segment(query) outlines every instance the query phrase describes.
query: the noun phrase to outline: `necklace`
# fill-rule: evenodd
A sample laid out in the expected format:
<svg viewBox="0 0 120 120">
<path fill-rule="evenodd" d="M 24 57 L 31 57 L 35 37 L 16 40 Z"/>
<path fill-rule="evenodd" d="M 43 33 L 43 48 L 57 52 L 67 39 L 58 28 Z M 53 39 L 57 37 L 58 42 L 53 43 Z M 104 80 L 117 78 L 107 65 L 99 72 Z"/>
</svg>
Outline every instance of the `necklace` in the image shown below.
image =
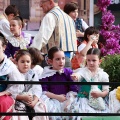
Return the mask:
<svg viewBox="0 0 120 120">
<path fill-rule="evenodd" d="M 21 40 L 22 38 L 22 36 L 20 35 L 14 35 L 14 36 L 17 40 Z"/>
<path fill-rule="evenodd" d="M 20 37 L 20 35 L 14 35 L 14 37 Z"/>
</svg>

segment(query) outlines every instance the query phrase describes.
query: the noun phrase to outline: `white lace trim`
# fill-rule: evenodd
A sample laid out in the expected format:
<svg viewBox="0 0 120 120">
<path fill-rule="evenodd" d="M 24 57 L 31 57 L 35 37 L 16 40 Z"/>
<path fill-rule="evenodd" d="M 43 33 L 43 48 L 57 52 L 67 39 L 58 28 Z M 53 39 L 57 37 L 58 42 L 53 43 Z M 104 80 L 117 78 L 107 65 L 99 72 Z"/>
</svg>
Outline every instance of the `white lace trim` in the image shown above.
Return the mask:
<svg viewBox="0 0 120 120">
<path fill-rule="evenodd" d="M 5 54 L 4 62 L 1 64 L 0 69 L 0 76 L 5 75 L 11 73 L 12 70 L 15 70 L 13 68 L 13 64 L 9 59 L 8 60 L 6 55 Z"/>
<path fill-rule="evenodd" d="M 82 75 L 83 79 L 84 77 L 87 82 L 91 82 L 91 75 L 92 77 L 91 72 L 87 67 L 84 68 L 80 68 L 74 71 L 76 73 L 80 74 L 81 77 Z M 93 82 L 101 82 L 103 71 L 104 73 L 103 69 L 99 68 L 98 67 L 97 73 L 94 77 L 94 81 L 92 81 Z"/>
<path fill-rule="evenodd" d="M 40 79 L 52 76 L 55 74 L 57 73 L 55 72 L 59 72 L 59 74 L 64 73 L 64 70 L 55 70 L 51 69 L 50 70 L 51 66 L 47 66 L 46 68 L 45 66 L 42 74 L 40 78 Z"/>
<path fill-rule="evenodd" d="M 31 37 L 30 35 L 24 35 L 24 37 L 23 37 L 19 40 L 13 36 L 11 36 L 8 38 L 6 39 L 15 47 L 20 47 L 20 49 L 26 49 L 27 47 L 27 45 L 29 45 Z"/>
</svg>

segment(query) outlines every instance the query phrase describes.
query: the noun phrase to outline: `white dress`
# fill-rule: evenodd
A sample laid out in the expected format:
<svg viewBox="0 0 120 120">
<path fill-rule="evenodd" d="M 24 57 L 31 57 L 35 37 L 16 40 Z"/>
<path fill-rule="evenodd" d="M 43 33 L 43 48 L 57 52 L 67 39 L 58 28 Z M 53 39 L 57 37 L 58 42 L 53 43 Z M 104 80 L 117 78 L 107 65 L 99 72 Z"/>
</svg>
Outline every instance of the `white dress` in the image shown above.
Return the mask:
<svg viewBox="0 0 120 120">
<path fill-rule="evenodd" d="M 118 89 L 115 89 L 109 93 L 109 105 L 110 113 L 120 113 L 120 102 L 116 97 L 116 90 Z"/>
<path fill-rule="evenodd" d="M 24 81 L 24 80 L 21 76 L 21 75 L 16 66 L 12 61 L 8 59 L 6 55 L 5 54 L 4 61 L 0 66 L 0 76 L 7 75 L 8 75 L 9 81 Z M 12 97 L 15 98 L 16 98 L 16 95 L 20 93 L 22 90 L 23 92 L 24 86 L 25 85 L 19 84 L 15 84 L 11 85 L 13 84 L 8 84 L 6 90 L 7 91 L 12 94 Z"/>
<path fill-rule="evenodd" d="M 12 111 L 13 111 L 14 103 L 14 99 L 16 99 L 17 94 L 18 94 L 23 90 L 24 86 L 25 85 L 19 84 L 7 84 L 9 85 L 0 84 L 1 91 L 6 91 L 12 94 L 10 95 L 12 96 L 0 96 L 0 110 L 1 110 L 0 112 L 4 112 L 3 111 L 7 113 L 7 112 Z M 21 75 L 16 66 L 8 59 L 7 60 L 7 56 L 4 56 L 4 60 L 3 63 L 0 64 L 0 77 L 4 79 L 0 79 L 0 81 L 2 80 L 6 81 L 4 80 L 13 81 L 24 81 L 24 79 L 22 79 Z M 2 116 L 1 115 L 0 120 L 6 119 L 6 116 Z M 5 80 L 4 78 L 3 75 L 4 76 L 6 76 Z M 7 78 L 9 79 L 6 79 Z"/>
<path fill-rule="evenodd" d="M 93 108 L 88 105 L 88 97 L 85 97 L 84 94 L 82 98 L 82 96 L 77 97 L 75 100 L 72 104 L 70 108 L 69 112 L 76 113 L 108 113 L 109 111 L 109 107 L 107 103 L 109 102 L 105 102 L 105 110 L 97 110 Z M 76 70 L 75 72 L 79 75 L 80 79 L 80 81 L 85 82 L 91 82 L 91 77 L 92 79 L 91 75 L 91 71 L 86 67 L 85 68 L 81 68 Z M 94 81 L 92 82 L 109 82 L 108 76 L 109 75 L 100 68 L 98 68 L 98 72 L 97 73 L 94 77 Z M 102 85 L 102 90 L 108 90 L 109 92 L 109 86 L 107 85 Z M 75 116 L 74 115 L 73 120 L 80 120 L 81 116 L 77 117 Z M 79 92 L 80 94 L 82 90 L 82 86 L 81 84 L 81 89 L 78 93 L 79 96 Z"/>
<path fill-rule="evenodd" d="M 38 74 L 38 78 L 39 80 L 42 74 L 43 70 L 43 68 L 39 65 L 34 65 L 36 66 L 32 69 Z"/>
<path fill-rule="evenodd" d="M 45 103 L 47 107 L 48 111 L 48 112 L 53 113 L 62 113 L 67 112 L 68 107 L 69 108 L 75 97 L 74 96 L 78 93 L 71 91 L 69 91 L 66 95 L 67 100 L 63 102 L 61 102 L 56 99 L 53 99 L 46 96 L 48 95 L 45 95 L 46 91 L 44 91 L 42 97 L 41 96 L 41 100 L 42 98 Z M 57 71 L 61 76 L 63 75 L 64 76 L 62 73 L 66 72 L 64 70 L 60 70 L 60 71 L 50 69 L 50 66 L 46 66 L 48 67 L 44 67 L 43 74 L 41 75 L 41 79 L 44 78 L 51 77 L 56 74 Z M 50 118 L 49 116 L 50 120 L 62 120 L 66 117 L 56 116 L 50 116 Z M 57 82 L 57 77 L 56 80 Z M 66 108 L 66 112 L 65 110 Z"/>
<path fill-rule="evenodd" d="M 40 84 L 39 85 L 33 84 L 27 84 L 24 86 L 24 90 L 19 94 L 28 94 L 37 96 L 39 99 L 39 100 L 34 107 L 35 112 L 47 112 L 47 110 L 45 104 L 40 98 L 42 94 L 42 88 Z M 35 74 L 37 73 L 33 71 L 35 70 L 30 69 L 32 70 L 30 70 L 26 73 L 25 74 L 21 74 L 23 78 L 27 81 L 39 81 L 38 78 L 37 74 Z M 33 120 L 48 120 L 48 117 L 46 116 L 37 116 L 33 117 Z M 15 119 L 18 120 L 16 119 L 21 120 L 29 120 L 28 116 L 19 116 Z M 19 112 L 21 111 L 16 111 Z M 14 120 L 14 117 L 13 118 Z"/>
</svg>

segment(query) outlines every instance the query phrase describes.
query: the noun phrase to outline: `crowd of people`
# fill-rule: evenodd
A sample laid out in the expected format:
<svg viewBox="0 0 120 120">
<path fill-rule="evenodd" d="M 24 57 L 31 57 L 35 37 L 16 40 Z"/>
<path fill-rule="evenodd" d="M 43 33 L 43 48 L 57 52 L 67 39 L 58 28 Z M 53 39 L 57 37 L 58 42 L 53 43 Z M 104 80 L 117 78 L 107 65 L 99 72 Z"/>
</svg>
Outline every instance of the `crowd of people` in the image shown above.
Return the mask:
<svg viewBox="0 0 120 120">
<path fill-rule="evenodd" d="M 101 59 L 101 53 L 98 47 L 99 35 L 99 30 L 92 26 L 89 27 L 84 20 L 78 17 L 78 11 L 79 7 L 76 2 L 71 2 L 67 3 L 64 7 L 64 11 L 59 8 L 58 4 L 58 0 L 40 0 L 40 6 L 45 14 L 43 19 L 39 30 L 36 36 L 32 39 L 31 35 L 23 32 L 22 29 L 24 26 L 24 21 L 21 17 L 19 11 L 15 5 L 10 5 L 6 8 L 4 13 L 0 15 L 0 81 L 26 81 L 63 82 L 109 82 L 109 75 L 100 67 Z M 65 112 L 72 113 L 117 113 L 120 109 L 120 105 L 119 101 L 115 96 L 116 90 L 109 92 L 109 85 L 77 85 L 65 84 L 61 85 L 37 84 L 0 84 L 0 112 L 38 112 L 67 113 Z M 27 116 L 6 116 L 2 115 L 4 116 L 0 116 L 0 120 L 65 120 L 80 120 L 82 116 Z M 109 101 L 109 94 L 110 98 L 114 97 L 114 102 L 111 98 Z M 112 109 L 114 105 L 116 108 Z"/>
</svg>

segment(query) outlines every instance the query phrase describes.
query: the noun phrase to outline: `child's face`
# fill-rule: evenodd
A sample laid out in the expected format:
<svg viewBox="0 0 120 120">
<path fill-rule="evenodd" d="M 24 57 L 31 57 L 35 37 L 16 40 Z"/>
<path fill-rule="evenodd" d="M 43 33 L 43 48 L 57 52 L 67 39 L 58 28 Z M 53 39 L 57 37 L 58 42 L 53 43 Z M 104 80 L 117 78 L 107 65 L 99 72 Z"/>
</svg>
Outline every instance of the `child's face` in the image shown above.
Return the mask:
<svg viewBox="0 0 120 120">
<path fill-rule="evenodd" d="M 93 41 L 92 45 L 93 44 L 97 44 L 99 39 L 99 34 L 91 34 L 93 35 L 88 35 L 88 39 Z"/>
<path fill-rule="evenodd" d="M 24 55 L 22 56 L 21 56 L 17 63 L 18 68 L 21 73 L 25 73 L 28 72 L 28 71 L 31 67 L 31 57 L 28 55 Z"/>
<path fill-rule="evenodd" d="M 69 13 L 69 15 L 73 20 L 77 20 L 76 19 L 78 16 L 78 9 L 75 10 Z"/>
<path fill-rule="evenodd" d="M 10 23 L 10 30 L 15 36 L 15 34 L 20 35 L 21 29 L 22 29 L 22 25 L 19 25 L 18 21 L 16 20 L 11 20 Z"/>
<path fill-rule="evenodd" d="M 2 41 L 0 39 L 0 56 L 3 54 L 6 47 L 7 46 L 3 46 L 2 44 Z"/>
<path fill-rule="evenodd" d="M 65 56 L 63 51 L 59 51 L 55 53 L 54 52 L 54 57 L 51 61 L 50 59 L 50 63 L 52 64 L 54 70 L 60 70 L 64 68 L 65 62 Z"/>
<path fill-rule="evenodd" d="M 87 66 L 90 71 L 96 71 L 100 64 L 100 61 L 98 55 L 96 55 L 90 54 L 92 55 L 87 55 L 86 59 L 87 61 Z"/>
</svg>

